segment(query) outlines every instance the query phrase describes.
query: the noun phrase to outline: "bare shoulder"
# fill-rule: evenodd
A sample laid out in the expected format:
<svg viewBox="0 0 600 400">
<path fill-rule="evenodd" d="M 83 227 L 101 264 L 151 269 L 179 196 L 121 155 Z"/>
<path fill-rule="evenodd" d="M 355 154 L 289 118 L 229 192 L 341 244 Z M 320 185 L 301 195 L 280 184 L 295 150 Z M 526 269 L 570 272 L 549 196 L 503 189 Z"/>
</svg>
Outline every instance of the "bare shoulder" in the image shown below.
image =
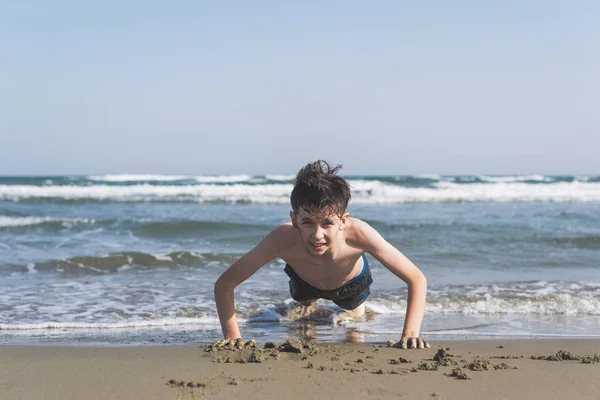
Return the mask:
<svg viewBox="0 0 600 400">
<path fill-rule="evenodd" d="M 372 227 L 371 225 L 366 222 L 356 218 L 349 218 L 346 228 L 346 239 L 349 245 L 356 247 L 368 252 L 380 245 L 384 240 L 377 230 Z"/>
<path fill-rule="evenodd" d="M 297 238 L 297 232 L 291 223 L 286 223 L 279 226 L 274 229 L 265 237 L 261 243 L 271 248 L 279 256 L 283 252 L 292 247 L 296 244 Z"/>
</svg>

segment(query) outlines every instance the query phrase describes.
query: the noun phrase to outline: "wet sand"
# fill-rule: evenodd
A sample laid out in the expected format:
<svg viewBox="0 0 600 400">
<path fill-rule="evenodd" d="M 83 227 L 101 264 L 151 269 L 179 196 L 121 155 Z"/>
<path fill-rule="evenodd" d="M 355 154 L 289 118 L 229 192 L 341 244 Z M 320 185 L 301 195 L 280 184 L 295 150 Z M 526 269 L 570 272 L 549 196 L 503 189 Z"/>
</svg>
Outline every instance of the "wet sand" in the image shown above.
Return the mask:
<svg viewBox="0 0 600 400">
<path fill-rule="evenodd" d="M 487 340 L 434 342 L 429 350 L 406 350 L 389 347 L 385 344 L 331 344 L 293 343 L 284 349 L 279 342 L 271 348 L 248 346 L 240 350 L 224 350 L 209 346 L 183 346 L 96 348 L 79 347 L 13 346 L 0 346 L 0 399 L 229 399 L 234 398 L 257 399 L 310 399 L 315 398 L 338 399 L 358 398 L 455 399 L 598 399 L 600 391 L 600 339 L 549 340 Z"/>
</svg>

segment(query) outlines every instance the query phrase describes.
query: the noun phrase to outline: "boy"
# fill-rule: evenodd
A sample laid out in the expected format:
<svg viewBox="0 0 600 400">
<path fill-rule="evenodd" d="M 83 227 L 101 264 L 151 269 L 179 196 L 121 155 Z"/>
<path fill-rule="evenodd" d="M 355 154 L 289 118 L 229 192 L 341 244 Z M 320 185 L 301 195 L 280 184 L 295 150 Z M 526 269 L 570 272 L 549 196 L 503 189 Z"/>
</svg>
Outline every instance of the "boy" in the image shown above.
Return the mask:
<svg viewBox="0 0 600 400">
<path fill-rule="evenodd" d="M 419 335 L 424 309 L 427 286 L 425 277 L 417 267 L 379 234 L 376 230 L 363 221 L 350 217 L 346 211 L 350 198 L 350 187 L 346 180 L 337 175 L 340 165 L 333 168 L 324 160 L 308 164 L 298 172 L 291 196 L 291 221 L 274 229 L 255 247 L 237 261 L 219 277 L 215 284 L 215 301 L 225 339 L 235 339 L 241 337 L 235 314 L 234 301 L 234 288 L 252 275 L 262 266 L 278 257 L 286 262 L 285 271 L 290 278 L 290 290 L 292 298 L 308 306 L 315 303 L 318 298 L 330 299 L 339 306 L 361 316 L 364 312 L 364 302 L 369 294 L 369 289 L 372 279 L 364 253 L 369 253 L 393 273 L 408 284 L 407 309 L 403 332 L 399 348 L 420 348 L 431 347 Z"/>
</svg>

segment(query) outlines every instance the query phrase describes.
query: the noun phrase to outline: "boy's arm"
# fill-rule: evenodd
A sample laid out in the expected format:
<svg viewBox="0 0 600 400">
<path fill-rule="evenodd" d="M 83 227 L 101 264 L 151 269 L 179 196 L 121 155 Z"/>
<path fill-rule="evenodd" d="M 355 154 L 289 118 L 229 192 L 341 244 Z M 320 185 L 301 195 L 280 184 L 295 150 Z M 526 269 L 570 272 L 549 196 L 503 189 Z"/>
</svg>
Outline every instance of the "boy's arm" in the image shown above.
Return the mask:
<svg viewBox="0 0 600 400">
<path fill-rule="evenodd" d="M 398 344 L 403 348 L 421 348 L 430 347 L 429 344 L 420 337 L 420 329 L 424 313 L 427 288 L 427 282 L 425 276 L 411 261 L 392 245 L 383 238 L 376 230 L 366 223 L 359 220 L 355 220 L 358 225 L 357 231 L 362 245 L 365 250 L 374 257 L 390 271 L 407 283 L 408 289 L 407 309 L 401 342 Z"/>
<path fill-rule="evenodd" d="M 258 269 L 272 260 L 277 257 L 280 251 L 289 239 L 290 226 L 282 225 L 271 232 L 255 247 L 238 260 L 219 277 L 215 283 L 214 288 L 215 301 L 224 337 L 227 339 L 236 339 L 241 337 L 235 313 L 234 296 L 234 288 L 254 274 Z"/>
</svg>

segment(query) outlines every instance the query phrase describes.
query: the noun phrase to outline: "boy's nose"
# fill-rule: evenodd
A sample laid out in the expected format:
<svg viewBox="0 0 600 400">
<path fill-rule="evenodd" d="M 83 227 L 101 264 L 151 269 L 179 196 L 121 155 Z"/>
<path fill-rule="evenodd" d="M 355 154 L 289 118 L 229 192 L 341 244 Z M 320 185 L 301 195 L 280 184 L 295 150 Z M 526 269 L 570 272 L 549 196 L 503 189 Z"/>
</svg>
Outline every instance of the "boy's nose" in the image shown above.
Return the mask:
<svg viewBox="0 0 600 400">
<path fill-rule="evenodd" d="M 315 238 L 319 239 L 324 237 L 324 233 L 322 228 L 319 226 L 318 225 L 313 234 Z"/>
</svg>

